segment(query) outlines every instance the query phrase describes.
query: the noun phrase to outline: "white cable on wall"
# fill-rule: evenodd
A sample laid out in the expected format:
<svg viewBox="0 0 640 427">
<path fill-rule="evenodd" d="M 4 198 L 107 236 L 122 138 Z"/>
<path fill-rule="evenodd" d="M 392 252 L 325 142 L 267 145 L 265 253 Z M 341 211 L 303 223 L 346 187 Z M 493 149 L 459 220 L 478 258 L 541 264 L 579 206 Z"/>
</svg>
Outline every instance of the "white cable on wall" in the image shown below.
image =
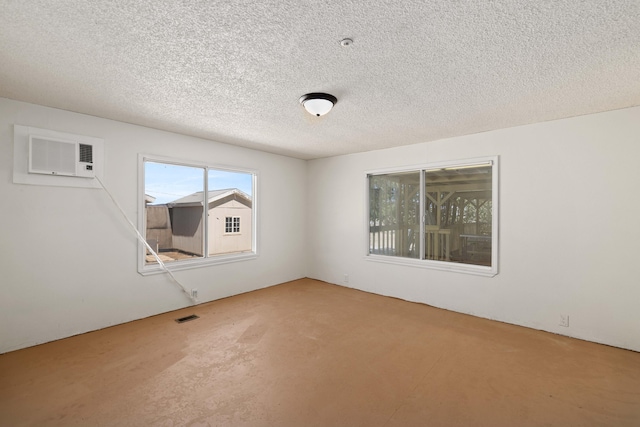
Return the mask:
<svg viewBox="0 0 640 427">
<path fill-rule="evenodd" d="M 147 242 L 133 223 L 129 219 L 124 211 L 96 174 L 95 179 L 96 179 L 118 209 L 135 234 L 139 241 L 144 244 L 147 249 L 154 257 L 160 266 L 189 298 L 193 304 L 197 304 L 197 299 L 185 288 L 165 265 L 159 256 Z"/>
</svg>

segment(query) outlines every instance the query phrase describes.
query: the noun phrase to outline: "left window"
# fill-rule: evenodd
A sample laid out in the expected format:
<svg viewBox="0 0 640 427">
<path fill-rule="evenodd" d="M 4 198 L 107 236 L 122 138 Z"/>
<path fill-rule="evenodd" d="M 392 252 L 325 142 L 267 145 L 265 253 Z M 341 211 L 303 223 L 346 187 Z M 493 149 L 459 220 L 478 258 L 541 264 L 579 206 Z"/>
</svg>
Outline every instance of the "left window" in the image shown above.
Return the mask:
<svg viewBox="0 0 640 427">
<path fill-rule="evenodd" d="M 255 171 L 232 168 L 224 168 L 194 163 L 179 162 L 163 158 L 140 156 L 140 229 L 145 239 L 167 267 L 176 270 L 212 264 L 250 259 L 256 257 L 256 193 L 257 175 Z M 139 270 L 143 274 L 161 271 L 156 259 L 145 246 L 140 245 Z M 240 232 L 240 221 L 245 225 Z"/>
</svg>

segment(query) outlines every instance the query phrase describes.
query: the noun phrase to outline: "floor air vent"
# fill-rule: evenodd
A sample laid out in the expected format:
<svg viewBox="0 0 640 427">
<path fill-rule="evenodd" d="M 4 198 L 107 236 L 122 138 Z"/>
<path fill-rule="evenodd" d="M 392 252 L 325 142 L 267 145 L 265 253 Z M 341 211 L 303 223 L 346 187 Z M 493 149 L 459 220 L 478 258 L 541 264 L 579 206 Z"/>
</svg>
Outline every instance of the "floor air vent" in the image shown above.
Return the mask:
<svg viewBox="0 0 640 427">
<path fill-rule="evenodd" d="M 176 319 L 174 320 L 178 323 L 182 323 L 197 319 L 200 317 L 196 315 L 190 315 L 188 316 Z"/>
</svg>

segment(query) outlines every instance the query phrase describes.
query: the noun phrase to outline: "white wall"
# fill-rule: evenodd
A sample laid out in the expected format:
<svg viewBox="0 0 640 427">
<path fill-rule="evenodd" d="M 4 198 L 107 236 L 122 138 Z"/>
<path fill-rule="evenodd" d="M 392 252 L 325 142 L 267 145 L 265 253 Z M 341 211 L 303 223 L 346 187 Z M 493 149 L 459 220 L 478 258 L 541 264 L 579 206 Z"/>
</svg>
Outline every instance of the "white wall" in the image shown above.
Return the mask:
<svg viewBox="0 0 640 427">
<path fill-rule="evenodd" d="M 105 139 L 105 182 L 131 219 L 137 222 L 137 165 L 139 152 L 219 164 L 233 165 L 259 170 L 259 240 L 260 256 L 254 260 L 206 267 L 174 273 L 186 286 L 198 288 L 200 301 L 204 302 L 300 278 L 306 276 L 306 162 L 294 159 L 113 121 L 0 98 L 0 353 L 188 306 L 190 302 L 164 274 L 143 277 L 137 273 L 137 241 L 103 190 L 95 189 L 51 187 L 12 184 L 13 125 L 18 124 Z M 287 209 L 281 209 L 283 197 L 287 199 Z M 282 224 L 287 224 L 287 233 L 282 232 Z"/>
<path fill-rule="evenodd" d="M 343 285 L 344 273 L 349 275 L 349 286 L 362 290 L 428 304 L 460 312 L 640 351 L 640 107 L 495 131 L 404 147 L 310 161 L 308 171 L 308 226 L 311 245 L 308 276 Z M 500 245 L 499 274 L 492 278 L 372 262 L 365 259 L 365 171 L 369 170 L 491 155 L 500 155 Z M 559 326 L 561 316 L 570 315 L 569 328 Z"/>
<path fill-rule="evenodd" d="M 637 259 L 640 246 L 640 107 L 508 129 L 392 149 L 306 162 L 137 126 L 0 98 L 0 353 L 188 306 L 189 302 L 163 274 L 143 277 L 137 273 L 136 257 L 137 243 L 103 190 L 12 184 L 13 124 L 20 124 L 105 139 L 105 182 L 133 221 L 137 218 L 137 154 L 141 152 L 259 169 L 260 175 L 259 259 L 177 272 L 176 276 L 190 287 L 197 287 L 203 302 L 307 276 L 340 284 L 347 273 L 350 287 L 640 351 L 640 263 Z M 491 278 L 366 261 L 364 171 L 384 168 L 499 154 L 500 158 L 500 274 Z M 559 326 L 561 316 L 570 315 L 569 328 Z M 286 197 L 289 209 L 281 210 L 282 196 Z"/>
</svg>

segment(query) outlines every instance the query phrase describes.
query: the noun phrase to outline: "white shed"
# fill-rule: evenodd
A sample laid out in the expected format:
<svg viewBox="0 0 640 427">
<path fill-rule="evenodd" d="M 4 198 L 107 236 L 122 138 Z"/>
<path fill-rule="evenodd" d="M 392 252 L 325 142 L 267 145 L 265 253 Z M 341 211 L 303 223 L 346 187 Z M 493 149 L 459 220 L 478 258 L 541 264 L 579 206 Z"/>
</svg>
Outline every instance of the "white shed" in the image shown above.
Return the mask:
<svg viewBox="0 0 640 427">
<path fill-rule="evenodd" d="M 245 252 L 252 250 L 252 201 L 251 197 L 237 188 L 208 191 L 208 229 L 209 255 Z M 197 192 L 167 204 L 170 211 L 173 234 L 173 248 L 182 251 L 202 256 L 204 246 L 202 220 L 203 192 Z"/>
</svg>

